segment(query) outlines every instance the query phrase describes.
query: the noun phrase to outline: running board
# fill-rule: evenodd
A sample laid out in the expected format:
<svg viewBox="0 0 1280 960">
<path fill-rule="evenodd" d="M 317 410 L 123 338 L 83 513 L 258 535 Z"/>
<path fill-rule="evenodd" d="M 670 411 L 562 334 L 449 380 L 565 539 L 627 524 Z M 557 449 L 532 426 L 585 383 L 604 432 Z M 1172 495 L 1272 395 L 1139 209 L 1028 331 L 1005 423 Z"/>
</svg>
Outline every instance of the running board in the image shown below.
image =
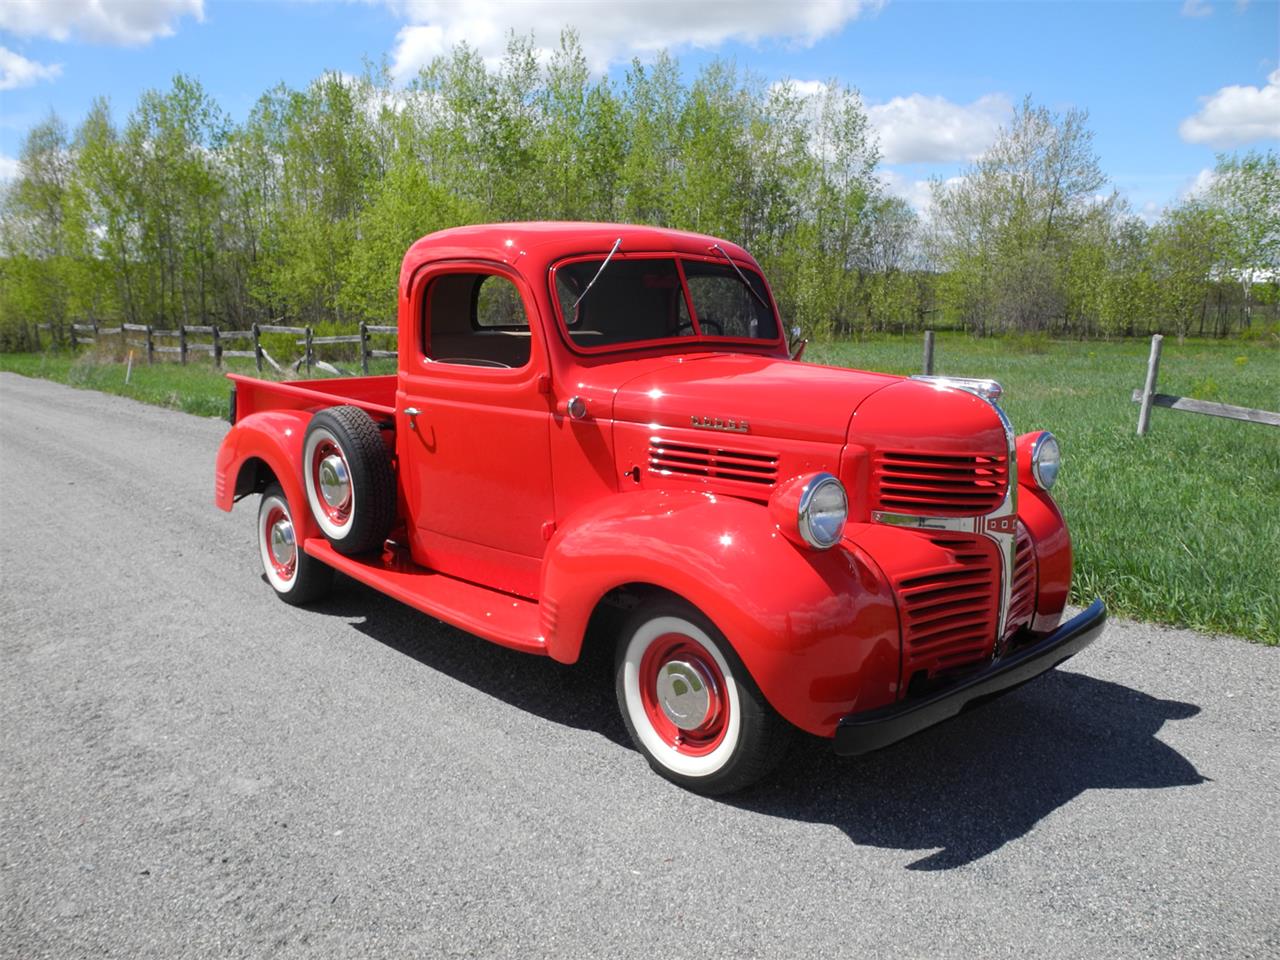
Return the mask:
<svg viewBox="0 0 1280 960">
<path fill-rule="evenodd" d="M 540 631 L 539 605 L 535 602 L 499 592 L 401 561 L 393 565 L 376 556 L 354 558 L 338 554 L 325 538 L 307 538 L 303 546 L 306 553 L 338 571 L 432 617 L 504 646 L 530 653 L 546 654 L 545 640 Z"/>
</svg>

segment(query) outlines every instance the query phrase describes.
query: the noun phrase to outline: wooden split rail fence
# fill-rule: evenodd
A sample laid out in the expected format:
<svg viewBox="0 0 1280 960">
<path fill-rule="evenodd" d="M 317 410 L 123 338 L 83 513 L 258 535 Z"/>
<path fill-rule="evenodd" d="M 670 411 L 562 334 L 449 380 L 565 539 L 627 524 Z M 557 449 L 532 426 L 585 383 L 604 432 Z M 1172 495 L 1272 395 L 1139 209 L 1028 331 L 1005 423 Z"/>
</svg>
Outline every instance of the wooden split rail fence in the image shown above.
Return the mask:
<svg viewBox="0 0 1280 960">
<path fill-rule="evenodd" d="M 317 347 L 338 344 L 358 344 L 362 373 L 368 374 L 370 359 L 395 358 L 398 351 L 373 348 L 371 339 L 375 334 L 397 338 L 398 328 L 393 325 L 360 324 L 358 334 L 315 337 L 312 327 L 254 323 L 249 330 L 225 330 L 216 325 L 181 325 L 176 329 L 160 329 L 152 325 L 124 323 L 110 328 L 94 324 L 73 323 L 66 327 L 68 342 L 73 349 L 99 342 L 100 338 L 116 336 L 121 338 L 122 346 L 133 347 L 145 352 L 147 363 L 154 363 L 158 354 L 176 354 L 182 364 L 186 364 L 192 352 L 209 354 L 215 367 L 221 367 L 225 357 L 253 359 L 259 372 L 269 365 L 279 372 L 283 367 L 262 347 L 263 334 L 289 335 L 296 337 L 296 345 L 303 347 L 303 353 L 293 366 L 305 365 L 309 373 L 315 365 L 330 366 L 317 357 Z M 50 323 L 35 324 L 36 347 L 41 348 L 40 331 L 47 331 L 53 339 L 57 332 Z M 196 337 L 209 337 L 208 342 L 192 339 Z M 247 341 L 249 348 L 239 346 Z"/>
<path fill-rule="evenodd" d="M 1140 437 L 1148 432 L 1152 410 L 1154 406 L 1218 417 L 1276 426 L 1280 426 L 1280 412 L 1275 412 L 1171 395 L 1159 394 L 1156 390 L 1163 336 L 1156 333 L 1152 340 L 1145 383 L 1143 389 L 1134 389 L 1131 400 L 1139 405 L 1137 433 Z"/>
</svg>

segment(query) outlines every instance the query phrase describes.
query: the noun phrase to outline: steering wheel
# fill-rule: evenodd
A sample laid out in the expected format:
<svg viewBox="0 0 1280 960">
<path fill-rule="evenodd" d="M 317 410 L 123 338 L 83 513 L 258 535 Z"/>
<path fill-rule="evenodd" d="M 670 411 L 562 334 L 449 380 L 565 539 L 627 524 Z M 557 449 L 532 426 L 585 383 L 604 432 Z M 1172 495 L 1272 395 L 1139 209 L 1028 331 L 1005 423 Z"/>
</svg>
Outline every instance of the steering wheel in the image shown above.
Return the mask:
<svg viewBox="0 0 1280 960">
<path fill-rule="evenodd" d="M 435 362 L 441 363 L 467 365 L 498 368 L 511 369 L 509 364 L 489 359 L 479 358 L 456 357 L 454 358 L 436 358 Z"/>
<path fill-rule="evenodd" d="M 723 326 L 718 320 L 708 319 L 699 319 L 699 327 L 706 331 L 710 328 L 714 328 L 713 335 L 720 336 L 724 336 L 724 331 Z M 677 328 L 677 335 L 681 337 L 686 329 L 693 330 L 693 323 L 691 319 L 680 323 Z"/>
</svg>

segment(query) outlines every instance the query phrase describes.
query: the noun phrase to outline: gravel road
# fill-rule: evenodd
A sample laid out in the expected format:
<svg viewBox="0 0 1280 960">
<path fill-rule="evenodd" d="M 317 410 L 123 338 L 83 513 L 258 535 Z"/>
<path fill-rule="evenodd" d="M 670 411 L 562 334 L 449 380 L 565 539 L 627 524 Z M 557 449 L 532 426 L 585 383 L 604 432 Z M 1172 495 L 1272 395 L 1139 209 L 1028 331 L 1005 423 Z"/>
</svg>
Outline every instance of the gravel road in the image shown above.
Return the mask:
<svg viewBox="0 0 1280 960">
<path fill-rule="evenodd" d="M 226 424 L 0 373 L 0 650 L 0 955 L 11 958 L 244 956 L 769 957 L 1280 957 L 1280 651 L 1229 639 L 1114 621 L 1095 645 L 1066 666 L 999 701 L 869 758 L 838 761 L 816 740 L 799 745 L 781 776 L 727 802 L 699 798 L 659 780 L 627 744 L 608 683 L 599 674 L 504 650 L 432 621 L 347 580 L 326 604 L 306 611 L 280 604 L 262 579 L 252 542 L 254 503 L 224 515 L 212 506 L 213 458 Z"/>
</svg>

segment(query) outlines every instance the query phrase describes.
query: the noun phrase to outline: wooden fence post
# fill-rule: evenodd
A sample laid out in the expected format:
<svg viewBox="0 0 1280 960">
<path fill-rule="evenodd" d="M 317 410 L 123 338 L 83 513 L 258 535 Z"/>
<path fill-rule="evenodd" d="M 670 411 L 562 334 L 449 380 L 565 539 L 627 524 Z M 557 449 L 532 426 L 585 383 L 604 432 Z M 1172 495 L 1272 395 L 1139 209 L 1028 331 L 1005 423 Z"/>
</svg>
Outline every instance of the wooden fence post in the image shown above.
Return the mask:
<svg viewBox="0 0 1280 960">
<path fill-rule="evenodd" d="M 69 336 L 71 349 L 74 351 L 78 348 L 78 341 L 74 322 L 69 325 Z"/>
<path fill-rule="evenodd" d="M 369 373 L 369 334 L 367 328 L 367 323 L 362 321 L 359 326 L 360 336 L 360 345 L 362 372 L 366 377 Z"/>
<path fill-rule="evenodd" d="M 40 332 L 39 324 L 32 324 L 31 326 L 33 343 L 35 351 L 39 351 L 43 350 L 40 338 Z"/>
<path fill-rule="evenodd" d="M 930 330 L 926 330 L 924 335 L 923 372 L 926 375 L 933 375 L 934 371 L 934 331 Z"/>
<path fill-rule="evenodd" d="M 179 337 L 179 349 L 180 363 L 186 366 L 188 359 L 187 332 L 185 324 L 180 324 L 178 329 Z"/>
<path fill-rule="evenodd" d="M 260 324 L 255 321 L 252 325 L 253 339 L 256 368 L 260 374 L 263 370 L 263 354 L 260 339 Z"/>
<path fill-rule="evenodd" d="M 219 329 L 215 323 L 212 327 L 212 355 L 215 368 L 221 368 L 222 364 L 222 350 Z"/>
<path fill-rule="evenodd" d="M 152 324 L 146 325 L 146 339 L 147 361 L 151 365 L 154 361 L 155 348 L 154 347 L 154 328 Z"/>
<path fill-rule="evenodd" d="M 1142 394 L 1137 427 L 1137 435 L 1142 436 L 1146 434 L 1149 427 L 1153 397 L 1156 391 L 1159 364 L 1163 337 L 1159 333 L 1152 337 L 1151 347 L 1145 383 Z"/>
<path fill-rule="evenodd" d="M 309 324 L 305 326 L 305 363 L 308 377 L 312 376 L 313 354 L 313 333 L 312 326 Z"/>
</svg>

